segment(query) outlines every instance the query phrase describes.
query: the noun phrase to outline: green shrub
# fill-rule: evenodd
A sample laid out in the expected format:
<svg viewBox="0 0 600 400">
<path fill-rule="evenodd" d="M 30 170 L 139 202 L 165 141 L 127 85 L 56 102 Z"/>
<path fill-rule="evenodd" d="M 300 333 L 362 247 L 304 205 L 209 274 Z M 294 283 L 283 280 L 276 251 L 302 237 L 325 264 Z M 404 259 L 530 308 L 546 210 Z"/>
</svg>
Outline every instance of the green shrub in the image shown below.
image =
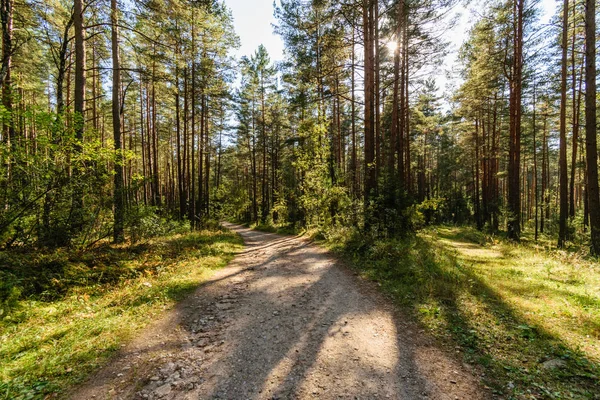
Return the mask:
<svg viewBox="0 0 600 400">
<path fill-rule="evenodd" d="M 445 221 L 448 213 L 447 206 L 447 200 L 443 198 L 432 198 L 424 201 L 417 206 L 417 210 L 423 215 L 425 225 L 439 224 Z"/>
<path fill-rule="evenodd" d="M 178 233 L 185 233 L 189 231 L 189 222 L 181 221 L 177 221 L 173 219 L 166 218 L 160 215 L 155 207 L 141 206 L 129 208 L 127 215 L 126 226 L 132 241 L 134 243 L 144 239 Z"/>
<path fill-rule="evenodd" d="M 0 270 L 0 319 L 10 314 L 10 313 L 16 306 L 22 292 L 22 288 L 19 281 L 15 275 L 9 272 Z"/>
</svg>

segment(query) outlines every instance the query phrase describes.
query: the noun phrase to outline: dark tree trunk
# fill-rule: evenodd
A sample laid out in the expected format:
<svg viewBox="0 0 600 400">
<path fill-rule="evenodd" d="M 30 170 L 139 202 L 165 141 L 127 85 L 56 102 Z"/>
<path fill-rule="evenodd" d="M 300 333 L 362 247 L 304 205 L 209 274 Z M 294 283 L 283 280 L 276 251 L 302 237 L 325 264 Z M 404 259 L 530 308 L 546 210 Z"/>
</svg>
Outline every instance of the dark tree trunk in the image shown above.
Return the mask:
<svg viewBox="0 0 600 400">
<path fill-rule="evenodd" d="M 180 72 L 178 62 L 179 64 L 179 44 L 176 50 L 175 85 L 175 103 L 176 125 L 176 140 L 177 174 L 177 178 L 179 206 L 179 219 L 183 220 L 185 216 L 186 199 L 184 193 L 184 186 L 182 150 L 181 129 L 181 116 L 180 93 Z"/>
<path fill-rule="evenodd" d="M 393 87 L 391 119 L 390 140 L 390 150 L 388 154 L 388 172 L 390 181 L 395 183 L 395 163 L 396 145 L 399 134 L 399 90 L 400 68 L 400 47 L 396 46 L 394 53 Z M 398 27 L 396 31 L 396 41 L 399 41 L 400 23 L 400 17 L 398 20 Z M 399 11 L 401 7 L 401 2 L 398 5 Z"/>
<path fill-rule="evenodd" d="M 123 158 L 121 138 L 121 104 L 120 93 L 121 87 L 120 68 L 118 34 L 118 12 L 116 0 L 111 0 L 111 36 L 112 58 L 113 67 L 112 74 L 112 108 L 113 134 L 115 155 L 114 170 L 114 211 L 114 222 L 113 239 L 115 243 L 120 243 L 124 241 L 124 215 L 125 211 L 123 173 Z"/>
<path fill-rule="evenodd" d="M 371 197 L 374 193 L 376 186 L 375 151 L 374 100 L 375 99 L 374 92 L 374 40 L 373 36 L 374 13 L 373 0 L 363 0 L 363 22 L 364 44 L 364 65 L 365 63 L 364 80 L 365 105 L 364 114 L 364 128 L 365 132 L 364 145 L 365 185 L 364 189 L 365 207 L 368 207 Z"/>
<path fill-rule="evenodd" d="M 380 56 L 379 33 L 379 0 L 373 0 L 373 19 L 372 23 L 373 35 L 372 41 L 373 45 L 373 57 L 374 79 L 374 85 L 373 89 L 374 93 L 375 125 L 374 131 L 375 143 L 375 177 L 376 183 L 379 178 L 382 161 L 382 136 L 380 116 L 381 97 L 380 88 Z"/>
<path fill-rule="evenodd" d="M 508 176 L 508 209 L 509 213 L 507 229 L 509 238 L 516 240 L 520 240 L 521 228 L 521 210 L 520 171 L 521 149 L 521 114 L 522 68 L 523 59 L 522 52 L 523 39 L 522 35 L 523 29 L 523 18 L 524 0 L 515 0 L 513 13 L 514 17 L 514 41 L 513 46 L 514 52 L 510 83 L 510 132 L 509 153 Z"/>
<path fill-rule="evenodd" d="M 573 4 L 573 23 L 572 32 L 571 65 L 572 85 L 572 127 L 573 131 L 572 138 L 572 143 L 571 166 L 569 188 L 569 215 L 572 219 L 575 215 L 576 205 L 575 182 L 577 167 L 577 159 L 579 140 L 579 123 L 581 84 L 581 79 L 584 71 L 580 71 L 579 90 L 577 90 L 576 59 L 576 51 L 575 47 L 576 41 L 576 4 Z"/>
<path fill-rule="evenodd" d="M 9 114 L 8 121 L 5 122 L 3 129 L 4 140 L 8 140 L 12 148 L 15 149 L 16 141 L 14 123 L 12 114 L 13 110 L 11 88 L 12 82 L 12 64 L 13 42 L 13 14 L 14 0 L 0 0 L 0 17 L 2 28 L 2 56 L 0 72 L 0 81 L 2 85 L 2 102 L 4 107 Z"/>
<path fill-rule="evenodd" d="M 586 115 L 586 149 L 587 171 L 587 186 L 588 200 L 589 220 L 591 231 L 591 253 L 596 256 L 600 255 L 600 199 L 598 181 L 598 165 L 596 119 L 596 45 L 595 0 L 586 0 L 586 89 L 585 93 Z"/>
<path fill-rule="evenodd" d="M 82 150 L 85 120 L 84 116 L 85 106 L 85 67 L 86 63 L 85 56 L 85 51 L 83 19 L 83 0 L 74 0 L 74 20 L 75 42 L 75 77 L 74 100 L 74 129 L 76 142 L 74 150 L 79 154 Z M 76 179 L 73 197 L 71 216 L 71 228 L 73 232 L 80 232 L 83 227 L 83 193 L 82 183 Z M 81 176 L 80 166 L 76 166 L 74 175 L 77 177 Z"/>
<path fill-rule="evenodd" d="M 480 143 L 479 138 L 479 129 L 480 123 L 479 119 L 475 119 L 474 140 L 475 153 L 474 166 L 474 176 L 475 180 L 474 193 L 475 215 L 476 223 L 478 231 L 483 229 L 483 222 L 481 214 L 480 205 L 480 171 L 479 166 L 480 152 L 479 147 Z"/>
<path fill-rule="evenodd" d="M 192 230 L 196 228 L 196 192 L 195 187 L 196 183 L 195 168 L 196 163 L 195 156 L 195 131 L 196 109 L 196 65 L 195 30 L 194 7 L 192 7 L 191 36 L 191 40 L 192 44 L 191 49 L 191 84 L 190 93 L 191 99 L 190 103 L 191 111 L 191 141 L 190 160 L 191 166 L 189 179 L 191 186 L 189 196 L 189 216 L 190 226 Z"/>
<path fill-rule="evenodd" d="M 146 180 L 147 174 L 147 166 L 146 143 L 145 132 L 144 103 L 144 96 L 143 87 L 144 87 L 142 75 L 140 71 L 140 85 L 139 89 L 140 101 L 140 133 L 141 141 L 142 165 L 143 187 L 143 195 L 144 205 L 147 206 L 148 202 L 148 193 Z"/>
<path fill-rule="evenodd" d="M 533 109 L 532 122 L 533 144 L 533 186 L 535 202 L 534 206 L 535 208 L 534 212 L 535 226 L 535 232 L 534 236 L 536 242 L 538 239 L 538 232 L 539 210 L 538 180 L 537 146 L 536 133 L 537 133 L 536 124 L 536 85 L 534 80 L 533 87 Z"/>
<path fill-rule="evenodd" d="M 358 197 L 359 186 L 358 181 L 358 162 L 357 158 L 356 115 L 355 85 L 355 48 L 356 36 L 355 29 L 353 26 L 352 46 L 351 65 L 352 63 L 351 72 L 351 130 L 352 138 L 351 161 L 351 184 L 352 192 L 355 197 Z"/>
<path fill-rule="evenodd" d="M 559 225 L 558 248 L 564 247 L 567 240 L 568 197 L 567 151 L 566 130 L 567 83 L 567 50 L 568 42 L 567 38 L 568 30 L 568 0 L 564 0 L 563 7 L 562 51 L 561 70 L 561 95 L 560 118 L 560 144 L 559 165 L 560 171 L 559 175 L 560 179 L 559 192 L 560 203 L 559 204 Z"/>
</svg>

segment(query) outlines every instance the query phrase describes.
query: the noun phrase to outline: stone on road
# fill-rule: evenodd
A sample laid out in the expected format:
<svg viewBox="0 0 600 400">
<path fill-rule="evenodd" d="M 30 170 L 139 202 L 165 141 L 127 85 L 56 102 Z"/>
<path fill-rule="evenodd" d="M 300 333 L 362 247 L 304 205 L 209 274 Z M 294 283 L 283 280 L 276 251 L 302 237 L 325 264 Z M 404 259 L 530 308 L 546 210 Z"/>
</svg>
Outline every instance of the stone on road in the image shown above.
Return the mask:
<svg viewBox="0 0 600 400">
<path fill-rule="evenodd" d="M 470 369 L 442 351 L 414 323 L 408 322 L 370 283 L 358 278 L 325 250 L 305 240 L 255 231 L 231 224 L 225 225 L 244 237 L 246 246 L 228 267 L 217 272 L 191 296 L 161 321 L 149 328 L 118 355 L 114 361 L 71 395 L 72 399 L 413 399 L 476 399 L 491 398 L 491 393 L 484 391 Z"/>
</svg>

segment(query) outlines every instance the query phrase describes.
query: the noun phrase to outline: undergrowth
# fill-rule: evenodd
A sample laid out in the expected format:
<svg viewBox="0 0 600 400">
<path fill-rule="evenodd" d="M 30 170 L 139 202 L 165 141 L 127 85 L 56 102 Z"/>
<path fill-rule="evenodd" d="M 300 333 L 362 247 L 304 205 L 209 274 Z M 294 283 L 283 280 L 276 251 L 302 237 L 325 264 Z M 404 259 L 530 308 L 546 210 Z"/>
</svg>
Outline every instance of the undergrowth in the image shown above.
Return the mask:
<svg viewBox="0 0 600 400">
<path fill-rule="evenodd" d="M 224 266 L 242 244 L 241 238 L 232 232 L 217 230 L 173 235 L 155 238 L 142 243 L 118 246 L 105 244 L 87 251 L 71 251 L 63 250 L 38 254 L 18 253 L 0 253 L 1 277 L 10 277 L 12 283 L 3 280 L 0 290 L 13 291 L 12 299 L 7 296 L 0 321 L 0 399 L 42 399 L 49 395 L 62 392 L 82 380 L 100 366 L 136 332 L 151 322 L 209 277 L 213 270 Z"/>
</svg>

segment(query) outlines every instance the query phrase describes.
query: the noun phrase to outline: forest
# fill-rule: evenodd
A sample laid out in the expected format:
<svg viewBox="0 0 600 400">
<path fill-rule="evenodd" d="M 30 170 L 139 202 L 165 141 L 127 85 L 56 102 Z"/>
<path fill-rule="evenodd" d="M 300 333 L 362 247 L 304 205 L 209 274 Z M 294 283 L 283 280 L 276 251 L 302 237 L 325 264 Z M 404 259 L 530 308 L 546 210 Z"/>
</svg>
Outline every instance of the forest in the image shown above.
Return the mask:
<svg viewBox="0 0 600 400">
<path fill-rule="evenodd" d="M 227 0 L 0 0 L 1 49 L 0 88 L 0 399 L 52 398 L 84 380 L 147 323 L 142 313 L 171 307 L 206 279 L 205 272 L 188 272 L 195 262 L 210 268 L 223 267 L 243 245 L 239 236 L 220 225 L 225 220 L 263 231 L 308 235 L 373 280 L 433 336 L 450 346 L 463 346 L 466 358 L 487 373 L 484 383 L 505 398 L 597 398 L 600 388 L 600 211 L 597 132 L 596 5 L 594 0 L 560 0 L 549 22 L 542 22 L 541 0 L 276 0 L 274 33 L 284 40 L 284 61 L 274 62 L 265 46 L 239 59 L 233 55 L 240 44 Z M 440 79 L 452 49 L 449 36 L 460 22 L 460 12 L 469 14 L 470 26 L 459 49 L 453 80 Z M 93 325 L 91 316 L 116 308 Z M 93 339 L 81 339 L 85 332 L 96 332 Z"/>
</svg>

